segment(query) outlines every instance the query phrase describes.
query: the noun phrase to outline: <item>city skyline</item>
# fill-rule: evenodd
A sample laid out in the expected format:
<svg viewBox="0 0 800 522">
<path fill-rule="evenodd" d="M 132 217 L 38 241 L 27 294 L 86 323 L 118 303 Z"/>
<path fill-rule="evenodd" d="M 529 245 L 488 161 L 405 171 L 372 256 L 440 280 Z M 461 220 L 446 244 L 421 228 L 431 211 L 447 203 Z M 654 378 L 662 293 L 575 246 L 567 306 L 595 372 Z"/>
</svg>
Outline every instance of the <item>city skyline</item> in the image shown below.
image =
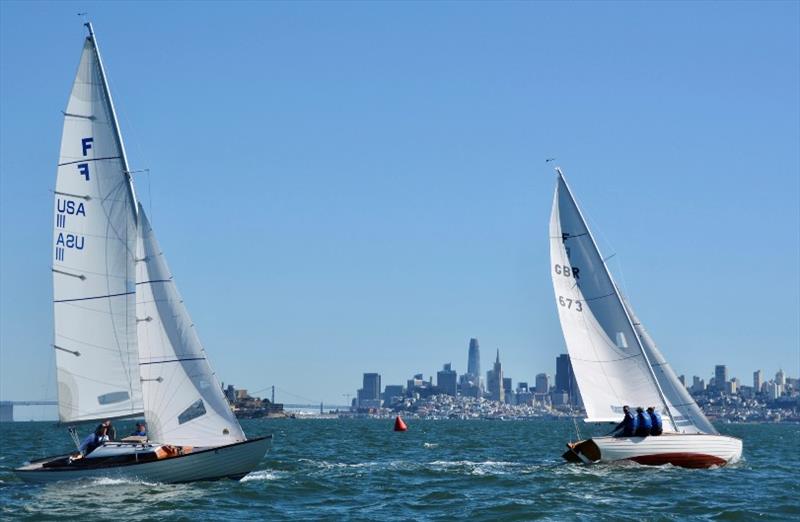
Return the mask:
<svg viewBox="0 0 800 522">
<path fill-rule="evenodd" d="M 501 349 L 504 372 L 529 383 L 564 350 L 549 274 L 547 227 L 554 180 L 551 157 L 564 167 L 616 279 L 676 372 L 694 376 L 724 361 L 730 375 L 745 379 L 757 368 L 797 374 L 800 363 L 800 224 L 798 218 L 800 115 L 796 3 L 730 4 L 722 21 L 716 3 L 681 5 L 532 3 L 316 4 L 313 17 L 304 3 L 240 3 L 237 9 L 160 4 L 157 16 L 133 3 L 86 1 L 78 8 L 71 2 L 0 2 L 0 290 L 0 399 L 54 399 L 56 394 L 53 342 L 51 251 L 53 187 L 65 104 L 86 30 L 76 12 L 91 12 L 118 111 L 139 198 L 152 221 L 199 336 L 219 378 L 254 391 L 272 385 L 315 400 L 337 403 L 359 383 L 364 368 L 382 368 L 384 382 L 400 383 L 424 368 L 428 380 L 448 361 L 462 374 L 465 336 L 480 338 L 487 355 Z M 767 269 L 760 244 L 769 244 L 775 272 L 783 266 L 781 292 L 763 283 Z"/>
<path fill-rule="evenodd" d="M 426 381 L 424 372 L 415 374 L 412 379 L 407 380 L 407 387 L 400 384 L 386 384 L 385 393 L 376 391 L 362 395 L 367 402 L 361 402 L 362 394 L 368 387 L 367 382 L 377 380 L 379 388 L 381 380 L 381 372 L 363 373 L 364 386 L 356 392 L 353 404 L 360 408 L 377 408 L 381 402 L 395 396 L 411 394 L 412 388 L 425 391 L 427 395 L 443 394 L 454 396 L 474 396 L 474 388 L 468 378 L 472 375 L 469 370 L 460 375 L 449 361 L 437 372 L 435 382 L 432 376 Z M 700 393 L 707 389 L 726 394 L 736 394 L 738 388 L 752 388 L 755 393 L 761 393 L 768 384 L 784 385 L 787 377 L 783 369 L 779 367 L 773 378 L 764 375 L 763 369 L 757 369 L 752 374 L 752 386 L 737 376 L 728 374 L 727 365 L 719 364 L 712 369 L 708 381 L 700 375 L 692 375 L 690 384 L 685 374 L 679 374 L 679 379 L 688 390 Z M 553 373 L 539 373 L 529 382 L 534 382 L 533 388 L 537 394 L 564 393 L 564 399 L 573 407 L 582 407 L 580 393 L 568 352 L 556 356 Z M 528 378 L 510 377 L 502 368 L 499 349 L 497 349 L 493 366 L 486 373 L 486 385 L 479 395 L 497 402 L 509 402 L 509 396 L 520 391 L 528 392 Z M 467 368 L 476 368 L 476 351 L 480 341 L 476 338 L 469 338 Z M 780 395 L 780 389 L 771 389 L 774 394 Z M 553 405 L 565 405 L 565 402 L 554 402 Z M 788 376 L 791 380 L 797 377 Z"/>
</svg>

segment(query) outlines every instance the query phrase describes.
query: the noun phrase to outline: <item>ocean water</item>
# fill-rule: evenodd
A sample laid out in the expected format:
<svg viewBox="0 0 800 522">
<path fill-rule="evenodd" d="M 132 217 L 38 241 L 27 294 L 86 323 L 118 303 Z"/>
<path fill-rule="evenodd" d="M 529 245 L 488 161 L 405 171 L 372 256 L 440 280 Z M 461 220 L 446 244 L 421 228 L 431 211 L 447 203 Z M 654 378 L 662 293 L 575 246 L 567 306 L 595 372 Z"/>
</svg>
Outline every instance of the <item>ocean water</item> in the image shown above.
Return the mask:
<svg viewBox="0 0 800 522">
<path fill-rule="evenodd" d="M 103 479 L 30 486 L 17 479 L 11 470 L 28 459 L 69 451 L 72 445 L 65 431 L 49 423 L 8 423 L 0 425 L 0 518 L 4 520 L 238 520 L 453 520 L 467 517 L 471 520 L 800 520 L 800 428 L 796 425 L 719 425 L 720 432 L 744 439 L 744 460 L 723 468 L 702 470 L 622 464 L 585 466 L 564 463 L 560 457 L 566 441 L 575 439 L 575 427 L 571 421 L 540 420 L 520 421 L 409 421 L 409 432 L 393 433 L 391 420 L 343 420 L 283 419 L 243 421 L 248 436 L 274 434 L 273 447 L 255 471 L 239 482 L 225 481 L 171 485 Z M 121 422 L 117 427 L 123 434 L 128 426 Z M 583 436 L 591 432 L 581 426 Z"/>
</svg>

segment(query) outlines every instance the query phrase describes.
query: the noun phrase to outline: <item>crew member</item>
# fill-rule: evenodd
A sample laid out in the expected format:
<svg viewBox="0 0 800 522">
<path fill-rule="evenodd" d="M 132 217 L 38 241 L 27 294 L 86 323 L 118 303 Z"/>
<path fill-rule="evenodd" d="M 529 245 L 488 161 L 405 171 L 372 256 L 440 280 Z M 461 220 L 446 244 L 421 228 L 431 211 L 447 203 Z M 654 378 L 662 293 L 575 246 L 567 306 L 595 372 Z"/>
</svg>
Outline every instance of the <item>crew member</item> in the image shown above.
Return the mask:
<svg viewBox="0 0 800 522">
<path fill-rule="evenodd" d="M 144 422 L 138 422 L 137 421 L 135 430 L 131 434 L 131 436 L 146 437 L 147 435 L 146 426 Z"/>
<path fill-rule="evenodd" d="M 625 405 L 623 408 L 624 417 L 622 421 L 614 428 L 613 432 L 615 437 L 627 437 L 634 436 L 637 428 L 637 419 L 630 410 L 629 406 Z"/>
<path fill-rule="evenodd" d="M 639 437 L 645 437 L 649 436 L 652 428 L 652 423 L 650 415 L 645 413 L 642 407 L 637 407 L 637 416 L 636 414 L 637 426 L 635 431 L 635 435 Z"/>
<path fill-rule="evenodd" d="M 663 434 L 663 426 L 662 419 L 659 413 L 652 406 L 647 408 L 647 413 L 650 417 L 652 426 L 650 431 L 650 435 L 657 436 Z"/>
</svg>

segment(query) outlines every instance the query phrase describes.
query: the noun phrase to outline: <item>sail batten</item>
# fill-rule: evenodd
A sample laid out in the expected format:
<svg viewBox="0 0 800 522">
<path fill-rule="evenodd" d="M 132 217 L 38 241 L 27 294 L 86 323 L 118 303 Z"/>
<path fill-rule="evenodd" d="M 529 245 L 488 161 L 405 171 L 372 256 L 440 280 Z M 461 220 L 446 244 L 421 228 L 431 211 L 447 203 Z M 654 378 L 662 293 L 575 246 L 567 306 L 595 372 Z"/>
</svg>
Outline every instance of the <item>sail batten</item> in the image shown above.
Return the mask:
<svg viewBox="0 0 800 522">
<path fill-rule="evenodd" d="M 622 419 L 622 406 L 654 406 L 665 415 L 665 431 L 715 433 L 714 429 L 685 390 L 676 388 L 677 378 L 619 291 L 611 275 L 561 171 L 557 169 L 558 175 L 549 230 L 553 282 L 561 325 L 588 418 L 592 422 L 605 422 Z"/>
<path fill-rule="evenodd" d="M 85 39 L 79 65 L 64 115 L 64 121 L 54 197 L 54 217 L 52 263 L 54 320 L 54 344 L 56 356 L 60 421 L 64 423 L 141 415 L 143 410 L 139 378 L 135 320 L 135 269 L 133 255 L 136 243 L 136 211 L 123 148 L 96 43 L 93 36 Z"/>
</svg>

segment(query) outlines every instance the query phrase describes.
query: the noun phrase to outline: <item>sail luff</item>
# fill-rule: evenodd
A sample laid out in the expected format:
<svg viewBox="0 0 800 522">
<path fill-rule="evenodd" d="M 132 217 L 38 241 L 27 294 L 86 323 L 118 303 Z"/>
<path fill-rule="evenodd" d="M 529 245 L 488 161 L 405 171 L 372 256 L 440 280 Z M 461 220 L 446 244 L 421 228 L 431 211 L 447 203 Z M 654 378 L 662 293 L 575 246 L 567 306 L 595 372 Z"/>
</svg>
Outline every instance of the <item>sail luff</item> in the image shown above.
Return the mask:
<svg viewBox="0 0 800 522">
<path fill-rule="evenodd" d="M 136 215 L 138 208 L 134 187 L 125 147 L 115 107 L 108 82 L 98 43 L 91 22 L 86 22 L 85 25 L 89 33 L 89 38 L 92 43 L 96 56 L 99 68 L 99 72 L 106 98 L 113 128 L 119 148 L 125 176 L 127 180 L 131 198 L 131 204 Z"/>
<path fill-rule="evenodd" d="M 674 430 L 679 431 L 675 421 L 667 400 L 655 374 L 651 364 L 644 349 L 637 330 L 623 302 L 618 288 L 605 261 L 599 253 L 600 252 L 595 239 L 584 217 L 560 168 L 556 167 L 559 180 L 565 188 L 575 210 L 598 258 L 615 297 L 619 302 L 628 326 L 633 334 L 639 349 L 639 352 L 643 358 L 650 377 L 664 408 L 667 413 Z"/>
</svg>

